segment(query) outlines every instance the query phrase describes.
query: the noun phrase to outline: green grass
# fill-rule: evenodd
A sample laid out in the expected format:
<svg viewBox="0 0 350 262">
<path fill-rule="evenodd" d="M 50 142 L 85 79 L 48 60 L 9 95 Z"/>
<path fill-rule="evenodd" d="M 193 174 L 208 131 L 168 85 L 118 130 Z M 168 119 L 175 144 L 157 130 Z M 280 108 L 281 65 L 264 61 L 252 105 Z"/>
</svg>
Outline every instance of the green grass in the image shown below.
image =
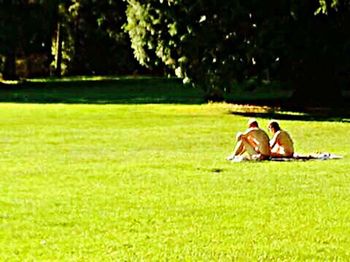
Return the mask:
<svg viewBox="0 0 350 262">
<path fill-rule="evenodd" d="M 0 143 L 1 147 L 0 184 L 0 260 L 5 261 L 226 261 L 239 260 L 296 261 L 300 260 L 345 261 L 350 257 L 350 200 L 349 123 L 320 121 L 281 121 L 281 126 L 290 132 L 296 143 L 296 150 L 301 153 L 327 151 L 344 156 L 343 160 L 298 162 L 231 163 L 224 159 L 232 150 L 235 133 L 245 129 L 247 118 L 230 114 L 231 106 L 223 104 L 191 105 L 159 104 L 130 105 L 24 104 L 2 103 L 0 107 Z M 258 119 L 264 128 L 269 119 Z"/>
<path fill-rule="evenodd" d="M 125 76 L 121 77 L 115 76 L 76 76 L 57 79 L 58 78 L 28 79 L 22 83 L 18 83 L 18 81 L 5 81 L 3 86 L 0 81 L 0 102 L 41 103 L 70 103 L 119 104 L 171 103 L 192 104 L 200 104 L 206 102 L 204 91 L 187 85 L 183 85 L 180 79 L 172 78 L 137 76 Z M 226 101 L 241 101 L 283 99 L 287 99 L 291 94 L 291 90 L 286 90 L 276 84 L 265 84 L 257 88 L 248 88 L 243 85 L 239 86 L 234 86 L 231 94 L 224 94 Z"/>
<path fill-rule="evenodd" d="M 22 83 L 9 84 L 1 86 L 0 81 L 0 102 L 39 103 L 48 103 L 109 104 L 134 104 L 157 103 L 171 103 L 194 104 L 199 104 L 204 102 L 204 94 L 202 90 L 183 85 L 181 80 L 173 78 L 169 79 L 165 79 L 160 77 L 99 77 L 72 77 L 59 79 L 55 78 L 49 79 L 29 79 Z"/>
</svg>

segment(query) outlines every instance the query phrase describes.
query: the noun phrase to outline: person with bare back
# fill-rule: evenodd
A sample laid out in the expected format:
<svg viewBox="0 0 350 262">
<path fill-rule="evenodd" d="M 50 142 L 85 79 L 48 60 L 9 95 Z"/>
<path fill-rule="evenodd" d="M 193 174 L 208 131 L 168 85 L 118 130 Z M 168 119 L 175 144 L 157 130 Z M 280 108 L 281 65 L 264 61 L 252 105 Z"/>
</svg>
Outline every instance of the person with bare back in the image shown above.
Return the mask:
<svg viewBox="0 0 350 262">
<path fill-rule="evenodd" d="M 269 138 L 265 131 L 260 128 L 256 119 L 250 119 L 248 122 L 248 129 L 243 133 L 239 132 L 236 137 L 237 142 L 234 149 L 233 154 L 226 159 L 231 160 L 237 160 L 237 159 L 241 160 L 245 158 L 249 160 L 266 160 L 270 159 L 270 153 Z"/>
<path fill-rule="evenodd" d="M 271 153 L 271 157 L 280 158 L 285 158 L 285 157 L 289 158 L 293 157 L 294 153 L 294 145 L 293 141 L 291 137 L 287 131 L 281 129 L 279 124 L 277 121 L 271 120 L 268 126 L 269 131 L 273 134 L 273 136 L 269 143 L 270 145 Z"/>
</svg>

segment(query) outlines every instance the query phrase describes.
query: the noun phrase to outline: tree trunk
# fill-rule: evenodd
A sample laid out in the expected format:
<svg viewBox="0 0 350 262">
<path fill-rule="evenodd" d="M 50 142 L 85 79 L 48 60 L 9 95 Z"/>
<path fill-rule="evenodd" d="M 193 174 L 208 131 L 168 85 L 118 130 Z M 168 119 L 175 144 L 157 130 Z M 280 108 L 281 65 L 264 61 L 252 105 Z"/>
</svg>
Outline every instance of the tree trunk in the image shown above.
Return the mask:
<svg viewBox="0 0 350 262">
<path fill-rule="evenodd" d="M 3 74 L 3 79 L 6 80 L 17 80 L 18 78 L 16 74 L 16 60 L 15 51 L 13 50 L 9 50 L 5 57 L 4 69 Z"/>
<path fill-rule="evenodd" d="M 59 21 L 57 23 L 57 30 L 56 41 L 56 45 L 55 64 L 55 74 L 57 77 L 61 77 L 62 73 L 62 66 L 61 68 L 62 60 L 62 40 L 61 25 Z"/>
<path fill-rule="evenodd" d="M 9 32 L 6 36 L 5 34 L 5 39 L 6 51 L 4 55 L 5 56 L 4 67 L 2 74 L 2 78 L 5 80 L 15 80 L 17 79 L 16 70 L 16 57 L 15 50 L 16 52 L 15 41 L 14 42 L 13 39 L 14 35 L 17 34 L 17 30 L 11 30 L 11 35 Z M 5 23 L 7 23 L 11 25 L 14 23 L 15 19 L 14 20 L 15 14 L 14 9 L 11 0 L 4 0 L 3 3 L 3 7 L 7 14 L 5 17 Z"/>
</svg>

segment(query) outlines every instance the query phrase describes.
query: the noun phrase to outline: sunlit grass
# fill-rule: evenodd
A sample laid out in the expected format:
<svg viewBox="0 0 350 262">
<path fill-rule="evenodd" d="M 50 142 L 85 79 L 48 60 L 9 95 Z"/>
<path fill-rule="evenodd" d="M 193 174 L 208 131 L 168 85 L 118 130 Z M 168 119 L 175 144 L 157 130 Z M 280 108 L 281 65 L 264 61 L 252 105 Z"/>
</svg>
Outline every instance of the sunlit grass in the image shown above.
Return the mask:
<svg viewBox="0 0 350 262">
<path fill-rule="evenodd" d="M 4 261 L 176 261 L 289 260 L 347 260 L 350 256 L 350 202 L 349 123 L 306 121 L 281 121 L 281 126 L 290 132 L 296 143 L 296 150 L 301 153 L 325 151 L 345 156 L 343 160 L 299 162 L 230 163 L 224 159 L 232 150 L 235 133 L 245 129 L 247 118 L 230 114 L 233 106 L 222 104 L 194 105 L 77 105 L 0 104 L 0 141 L 1 146 L 0 185 L 0 258 Z M 269 119 L 258 119 L 262 127 L 266 127 Z"/>
<path fill-rule="evenodd" d="M 159 77 L 143 75 L 110 75 L 102 76 L 98 75 L 94 76 L 82 75 L 76 75 L 78 76 L 73 76 L 53 77 L 49 77 L 51 78 L 46 77 L 38 78 L 26 79 L 26 81 L 31 82 L 39 82 L 43 83 L 48 82 L 59 82 L 90 81 L 94 81 L 115 80 L 121 80 L 136 79 L 141 80 L 160 79 L 164 79 L 164 77 Z"/>
</svg>

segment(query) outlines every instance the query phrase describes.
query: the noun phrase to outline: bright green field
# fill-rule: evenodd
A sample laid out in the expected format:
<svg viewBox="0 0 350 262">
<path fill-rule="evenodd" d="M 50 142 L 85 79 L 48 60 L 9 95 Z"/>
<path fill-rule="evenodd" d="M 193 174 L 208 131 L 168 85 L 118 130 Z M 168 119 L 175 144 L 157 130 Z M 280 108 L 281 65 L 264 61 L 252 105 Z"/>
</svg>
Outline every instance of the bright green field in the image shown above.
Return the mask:
<svg viewBox="0 0 350 262">
<path fill-rule="evenodd" d="M 296 151 L 302 153 L 325 151 L 345 156 L 342 160 L 295 162 L 230 163 L 224 159 L 232 152 L 234 134 L 245 129 L 247 118 L 230 114 L 230 106 L 222 104 L 194 105 L 126 105 L 22 104 L 2 103 L 0 107 L 0 162 L 0 261 L 177 261 L 316 260 L 347 261 L 350 255 L 350 164 L 348 155 L 350 151 L 350 124 L 338 122 L 296 121 L 281 120 L 281 126 L 290 132 L 296 143 Z M 259 119 L 261 126 L 266 127 L 269 119 Z"/>
</svg>

